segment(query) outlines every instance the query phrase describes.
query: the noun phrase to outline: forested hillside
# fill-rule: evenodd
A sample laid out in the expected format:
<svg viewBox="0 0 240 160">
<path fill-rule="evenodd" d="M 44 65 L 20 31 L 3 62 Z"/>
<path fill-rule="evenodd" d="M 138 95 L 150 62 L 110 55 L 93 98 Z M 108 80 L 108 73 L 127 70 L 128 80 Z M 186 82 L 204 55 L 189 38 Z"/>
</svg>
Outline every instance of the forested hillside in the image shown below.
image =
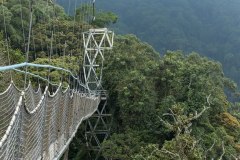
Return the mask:
<svg viewBox="0 0 240 160">
<path fill-rule="evenodd" d="M 240 71 L 239 69 L 240 65 L 238 61 L 240 58 L 240 52 L 239 54 L 240 46 L 240 0 L 203 0 L 199 1 L 193 0 L 153 0 L 149 1 L 143 0 L 123 0 L 119 1 L 113 0 L 101 0 L 96 1 L 98 9 L 115 12 L 119 17 L 118 23 L 114 27 L 117 32 L 122 33 L 132 33 L 137 35 L 141 40 L 145 41 L 154 46 L 156 50 L 163 54 L 168 50 L 182 50 L 186 52 L 190 52 L 195 51 L 201 54 L 222 62 L 226 74 L 240 84 Z M 68 0 L 58 0 L 68 9 Z M 80 2 L 80 0 L 76 0 L 76 2 Z"/>
<path fill-rule="evenodd" d="M 240 158 L 240 104 L 229 102 L 225 93 L 225 89 L 234 94 L 237 93 L 237 86 L 232 80 L 225 77 L 221 63 L 210 59 L 195 52 L 187 52 L 193 50 L 203 52 L 194 47 L 194 38 L 191 42 L 186 39 L 198 33 L 201 38 L 203 30 L 195 30 L 192 24 L 186 25 L 186 19 L 182 17 L 183 28 L 179 28 L 178 21 L 171 21 L 171 26 L 185 35 L 182 29 L 186 27 L 190 35 L 186 34 L 185 39 L 191 47 L 182 47 L 176 42 L 182 38 L 173 35 L 169 37 L 171 29 L 167 24 L 156 21 L 145 23 L 155 27 L 159 33 L 146 34 L 151 38 L 158 37 L 162 40 L 156 43 L 162 51 L 162 56 L 150 45 L 144 42 L 132 34 L 122 35 L 116 35 L 114 49 L 110 52 L 105 52 L 105 58 L 103 76 L 103 87 L 109 91 L 109 103 L 113 117 L 112 127 L 110 137 L 102 144 L 103 148 L 102 153 L 106 158 L 120 160 L 196 160 L 211 159 L 228 160 Z M 73 73 L 77 75 L 83 59 L 82 48 L 82 43 L 79 39 L 83 31 L 93 27 L 104 27 L 116 22 L 116 16 L 112 13 L 96 12 L 96 21 L 92 24 L 88 24 L 79 18 L 84 15 L 81 5 L 77 10 L 76 15 L 72 17 L 67 15 L 60 6 L 49 4 L 45 1 L 38 1 L 34 4 L 34 18 L 32 31 L 33 35 L 31 41 L 29 62 L 44 64 L 49 63 L 71 69 Z M 0 36 L 0 65 L 10 64 L 7 55 L 9 50 L 11 64 L 18 63 L 24 60 L 25 49 L 24 40 L 21 36 L 23 28 L 28 31 L 27 17 L 29 17 L 28 0 L 23 0 L 22 10 L 25 11 L 23 20 L 16 19 L 20 14 L 18 1 L 10 0 L 0 7 L 6 12 L 1 12 L 0 17 L 1 23 L 7 15 L 7 33 Z M 173 12 L 178 7 L 192 5 L 202 2 L 191 3 L 187 1 L 180 0 L 176 2 L 168 1 L 147 1 L 141 1 L 136 5 L 135 0 L 125 2 L 108 0 L 111 5 L 118 5 L 118 9 L 124 6 L 135 6 L 134 9 L 141 8 L 143 15 L 133 16 L 131 21 L 136 23 L 144 20 L 144 14 L 155 16 L 160 16 L 167 21 L 162 13 L 170 13 L 165 9 L 173 7 L 172 20 L 179 14 Z M 83 126 L 79 131 L 70 148 L 69 159 L 89 160 L 86 148 L 86 144 L 81 138 L 84 133 Z M 216 46 L 210 47 L 210 40 L 207 36 L 211 37 L 210 33 L 223 36 L 221 31 L 214 29 L 203 34 L 205 40 L 195 44 L 201 46 L 205 54 L 211 49 L 215 52 L 209 52 L 209 55 L 215 55 L 219 58 L 221 54 L 214 50 L 221 50 L 220 39 L 213 37 L 216 41 Z M 61 76 L 68 79 L 67 75 L 62 75 L 58 72 L 48 71 L 50 79 L 54 82 L 58 82 Z M 152 13 L 155 5 L 163 2 L 165 10 L 158 13 Z M 162 24 L 165 29 L 164 33 L 157 29 L 156 23 Z M 0 74 L 0 82 L 10 83 L 4 76 Z M 49 44 L 52 44 L 52 52 L 51 62 L 49 59 Z M 181 12 L 190 12 L 186 16 L 195 11 L 184 8 Z M 182 49 L 186 52 L 178 51 L 164 51 L 168 49 Z M 130 17 L 131 10 L 125 8 L 126 16 Z M 200 12 L 210 18 L 206 9 Z M 39 75 L 48 75 L 44 71 L 38 70 Z M 163 44 L 168 44 L 174 48 L 163 47 Z M 4 25 L 0 25 L 0 29 L 4 33 Z M 145 24 L 144 32 L 150 30 Z M 14 77 L 15 82 L 23 77 Z M 144 26 L 135 26 L 136 30 Z M 146 9 L 149 4 L 153 9 Z M 5 34 L 10 40 L 6 42 Z M 24 22 L 21 29 L 19 23 Z M 225 6 L 219 2 L 219 7 Z M 212 1 L 204 7 L 209 7 Z M 120 14 L 119 22 L 123 18 Z M 134 27 L 132 23 L 128 29 Z M 229 52 L 234 56 L 236 52 Z M 0 83 L 0 90 L 4 86 Z M 232 44 L 226 39 L 226 43 Z M 175 43 L 170 44 L 170 40 Z M 141 2 L 145 5 L 140 5 Z M 217 19 L 212 24 L 216 23 Z"/>
<path fill-rule="evenodd" d="M 139 160 L 143 160 L 147 159 L 152 160 L 170 160 L 197 159 L 199 160 L 212 158 L 217 159 L 223 155 L 224 159 L 231 159 L 238 156 L 240 152 L 239 148 L 240 128 L 238 106 L 231 104 L 224 93 L 225 86 L 234 92 L 236 86 L 228 79 L 223 76 L 223 72 L 220 63 L 213 61 L 201 56 L 196 53 L 192 53 L 186 56 L 181 52 L 177 51 L 173 52 L 167 52 L 163 57 L 159 57 L 159 53 L 155 52 L 152 47 L 142 42 L 133 35 L 117 36 L 114 52 L 114 56 L 108 58 L 105 70 L 104 83 L 110 93 L 111 106 L 114 110 L 114 120 L 112 134 L 109 140 L 103 144 L 104 148 L 103 154 L 109 158 L 126 160 L 130 159 Z"/>
<path fill-rule="evenodd" d="M 199 1 L 193 0 L 177 0 L 173 1 L 165 0 L 152 0 L 151 2 L 142 0 L 133 0 L 129 1 L 125 0 L 122 1 L 107 0 L 103 1 L 97 1 L 99 8 L 116 12 L 119 16 L 119 23 L 115 29 L 121 33 L 134 33 L 144 41 L 148 42 L 163 54 L 167 50 L 182 50 L 188 52 L 195 51 L 201 54 L 222 62 L 226 74 L 232 78 L 240 85 L 240 65 L 238 61 L 240 58 L 240 16 L 240 1 L 236 0 L 203 0 Z"/>
</svg>

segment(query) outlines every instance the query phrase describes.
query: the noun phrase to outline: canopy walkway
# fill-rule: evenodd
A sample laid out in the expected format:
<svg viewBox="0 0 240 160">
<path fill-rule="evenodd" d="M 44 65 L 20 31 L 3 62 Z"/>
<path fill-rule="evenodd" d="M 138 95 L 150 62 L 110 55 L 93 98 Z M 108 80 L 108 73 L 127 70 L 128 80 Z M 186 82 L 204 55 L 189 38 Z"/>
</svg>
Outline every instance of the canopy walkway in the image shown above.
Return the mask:
<svg viewBox="0 0 240 160">
<path fill-rule="evenodd" d="M 113 45 L 114 34 L 106 28 L 98 29 L 91 28 L 82 32 L 83 50 L 83 59 L 82 72 L 77 74 L 72 73 L 71 69 L 50 65 L 50 63 L 44 64 L 28 63 L 29 51 L 29 46 L 31 42 L 32 16 L 31 14 L 27 47 L 26 54 L 26 62 L 18 64 L 10 64 L 7 66 L 0 66 L 0 73 L 7 73 L 7 76 L 11 77 L 11 81 L 9 81 L 7 89 L 0 93 L 0 160 L 7 160 L 19 159 L 24 160 L 45 160 L 60 159 L 68 148 L 82 122 L 92 116 L 95 112 L 101 114 L 105 108 L 106 102 L 104 102 L 104 108 L 99 111 L 98 107 L 101 101 L 102 77 L 102 70 L 104 58 L 104 50 L 112 49 Z M 57 84 L 50 80 L 49 73 L 53 70 L 68 76 L 68 80 L 64 82 L 62 77 L 57 78 L 62 80 Z M 24 75 L 20 79 L 16 80 L 25 84 L 23 88 L 18 87 L 12 77 L 13 72 Z M 47 78 L 38 73 L 39 69 L 46 70 Z M 53 47 L 51 43 L 49 50 L 49 61 L 51 58 L 51 53 Z M 33 81 L 34 79 L 28 77 L 34 77 L 38 81 Z M 92 2 L 94 7 L 95 0 Z M 51 41 L 53 41 L 53 32 Z M 106 101 L 106 95 L 103 100 Z M 40 83 L 40 80 L 45 83 Z M 5 32 L 7 30 L 5 25 Z M 7 42 L 8 37 L 5 38 Z M 30 6 L 32 12 L 32 6 Z"/>
<path fill-rule="evenodd" d="M 1 112 L 0 125 L 0 135 L 2 138 L 0 144 L 0 159 L 6 160 L 19 159 L 33 160 L 36 159 L 59 159 L 74 137 L 78 128 L 82 121 L 90 117 L 97 109 L 99 101 L 99 96 L 80 92 L 76 90 L 72 90 L 69 88 L 63 90 L 60 84 L 57 90 L 52 94 L 49 92 L 48 85 L 43 92 L 40 87 L 36 92 L 33 89 L 30 82 L 25 91 L 18 90 L 12 81 L 7 90 L 0 94 L 0 108 Z"/>
<path fill-rule="evenodd" d="M 88 86 L 89 81 L 86 81 L 86 84 L 81 83 L 79 78 L 75 77 L 69 70 L 62 68 L 49 65 L 34 64 L 25 62 L 25 63 L 8 66 L 4 66 L 0 67 L 1 72 L 12 70 L 36 77 L 46 81 L 49 83 L 44 88 L 39 84 L 37 91 L 34 90 L 32 85 L 30 82 L 26 88 L 22 90 L 17 88 L 13 81 L 11 81 L 9 86 L 4 92 L 0 93 L 0 135 L 1 139 L 0 144 L 0 159 L 6 160 L 19 159 L 29 160 L 38 159 L 59 159 L 67 148 L 75 135 L 82 121 L 92 116 L 95 111 L 97 111 L 100 100 L 100 94 L 98 90 L 90 90 L 90 85 Z M 65 89 L 61 83 L 59 85 L 51 83 L 56 87 L 55 91 L 49 90 L 50 81 L 40 76 L 24 70 L 19 70 L 22 68 L 31 67 L 53 69 L 68 73 L 71 77 L 71 83 L 77 83 L 73 89 L 68 85 Z M 102 84 L 97 77 L 92 77 L 88 73 L 88 76 L 83 76 L 89 80 L 90 78 L 94 79 L 94 88 Z M 93 72 L 96 76 L 95 69 L 92 65 L 88 71 L 89 72 Z M 88 57 L 92 64 L 96 62 Z M 87 51 L 86 54 L 90 55 Z"/>
</svg>

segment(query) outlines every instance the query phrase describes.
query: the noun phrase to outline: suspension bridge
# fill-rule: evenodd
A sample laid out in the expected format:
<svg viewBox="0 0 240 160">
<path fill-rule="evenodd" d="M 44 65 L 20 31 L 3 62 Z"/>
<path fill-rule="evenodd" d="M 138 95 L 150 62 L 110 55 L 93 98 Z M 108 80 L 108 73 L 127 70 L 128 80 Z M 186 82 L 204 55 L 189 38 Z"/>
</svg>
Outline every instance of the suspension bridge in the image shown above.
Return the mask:
<svg viewBox="0 0 240 160">
<path fill-rule="evenodd" d="M 104 50 L 112 50 L 114 37 L 114 33 L 106 28 L 89 28 L 82 32 L 82 37 L 80 37 L 83 43 L 83 47 L 80 54 L 83 54 L 83 64 L 81 65 L 77 74 L 70 69 L 48 64 L 39 64 L 29 62 L 29 53 L 33 35 L 32 26 L 34 8 L 30 0 L 29 5 L 30 16 L 29 21 L 29 29 L 26 42 L 26 58 L 25 62 L 17 64 L 11 64 L 10 61 L 9 49 L 8 52 L 9 65 L 4 66 L 0 66 L 0 73 L 5 73 L 4 75 L 10 77 L 8 82 L 3 84 L 8 84 L 0 95 L 0 160 L 7 160 L 19 159 L 30 160 L 45 160 L 60 159 L 68 148 L 82 122 L 88 119 L 93 115 L 98 117 L 97 123 L 102 120 L 102 115 L 106 106 L 106 96 L 102 86 L 102 73 L 104 58 Z M 91 131 L 86 131 L 85 136 L 89 147 L 91 144 L 91 140 L 96 139 L 98 151 L 100 143 L 93 132 L 97 124 L 92 125 L 89 120 L 89 123 Z M 51 82 L 50 73 L 54 71 L 60 73 L 61 77 L 58 77 L 59 83 Z M 49 48 L 49 63 L 51 60 L 53 46 L 52 42 L 54 33 L 52 31 L 51 38 L 51 44 Z M 2 13 L 3 13 L 7 45 L 9 44 L 6 24 L 4 7 Z M 21 74 L 20 79 L 14 81 L 13 74 Z M 38 73 L 39 70 L 45 70 L 47 75 L 45 77 Z M 93 5 L 93 12 L 94 13 L 94 0 L 89 4 Z M 23 87 L 17 86 L 21 82 Z M 18 6 L 22 9 L 22 4 Z M 92 19 L 96 19 L 92 14 Z M 104 133 L 106 136 L 108 129 Z M 87 18 L 91 17 L 88 14 Z"/>
</svg>

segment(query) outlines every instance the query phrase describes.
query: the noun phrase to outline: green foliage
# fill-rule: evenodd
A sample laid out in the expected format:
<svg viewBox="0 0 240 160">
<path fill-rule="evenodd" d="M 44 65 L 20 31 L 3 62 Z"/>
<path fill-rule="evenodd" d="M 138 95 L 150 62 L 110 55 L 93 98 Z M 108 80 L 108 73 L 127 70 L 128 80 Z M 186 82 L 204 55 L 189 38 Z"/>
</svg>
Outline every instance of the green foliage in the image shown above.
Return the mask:
<svg viewBox="0 0 240 160">
<path fill-rule="evenodd" d="M 33 15 L 32 24 L 32 30 L 31 34 L 28 61 L 43 64 L 50 64 L 69 69 L 77 76 L 80 67 L 79 62 L 82 62 L 82 57 L 78 55 L 82 50 L 83 46 L 82 38 L 83 25 L 75 22 L 68 17 L 60 6 L 45 0 L 41 0 L 37 1 L 33 1 L 32 6 Z M 4 42 L 4 63 L 5 65 L 9 64 L 6 53 L 9 52 L 10 63 L 13 64 L 19 63 L 25 60 L 22 53 L 26 54 L 29 30 L 30 18 L 30 0 L 24 0 L 19 1 L 12 0 L 8 0 L 1 5 L 0 16 L 0 28 L 4 38 L 8 40 L 8 42 Z M 29 70 L 34 74 L 39 75 L 46 79 L 50 78 L 53 83 L 59 83 L 62 78 L 65 86 L 70 83 L 68 74 L 53 70 L 49 71 L 42 69 L 37 70 L 30 67 Z M 22 73 L 18 73 L 14 72 L 11 72 L 12 78 L 17 77 L 20 79 L 24 79 Z M 39 82 L 39 79 L 29 76 L 32 81 Z M 51 62 L 49 62 L 47 58 L 45 58 L 51 56 Z M 8 76 L 8 81 L 10 81 L 10 76 Z M 16 82 L 22 83 L 22 81 L 18 81 Z M 87 28 L 86 24 L 84 28 Z M 20 86 L 21 89 L 24 86 Z M 71 58 L 67 57 L 71 56 Z"/>
<path fill-rule="evenodd" d="M 230 159 L 240 153 L 240 140 L 239 104 L 230 104 L 223 90 L 227 88 L 231 91 L 236 91 L 237 85 L 225 77 L 220 63 L 201 56 L 196 53 L 186 54 L 180 51 L 169 51 L 162 57 L 149 45 L 140 41 L 135 35 L 116 36 L 113 51 L 106 51 L 103 81 L 103 85 L 109 92 L 111 110 L 114 115 L 112 133 L 109 139 L 104 142 L 102 152 L 105 157 L 116 159 L 153 160 L 188 159 L 192 160 L 218 158 L 222 155 L 224 159 Z M 78 54 L 82 51 L 83 43 L 81 37 L 82 31 L 92 27 L 86 24 L 90 19 L 91 6 L 87 5 L 80 6 L 76 13 L 75 21 L 65 14 L 62 8 L 51 4 L 46 5 L 47 1 L 34 1 L 33 29 L 30 47 L 30 61 L 40 64 L 48 64 L 68 69 L 75 75 L 79 75 L 79 63 L 83 61 L 82 56 Z M 21 51 L 25 51 L 26 36 L 22 36 L 23 32 L 28 33 L 29 15 L 28 0 L 22 0 L 22 7 L 14 0 L 10 0 L 1 5 L 0 20 L 0 28 L 10 39 L 10 44 L 5 42 L 3 36 L 0 37 L 0 65 L 8 65 L 8 50 L 11 63 L 18 63 L 24 60 Z M 192 10 L 185 9 L 185 14 L 177 14 L 187 3 L 174 2 L 182 5 L 172 5 L 173 2 L 157 1 L 167 7 L 174 6 L 173 11 L 177 9 L 178 12 L 168 13 L 170 17 L 177 17 L 179 21 L 173 22 L 168 18 L 164 18 L 163 14 L 158 14 L 162 19 L 160 28 L 153 24 L 151 38 L 157 40 L 160 36 L 161 40 L 157 45 L 163 49 L 174 48 L 189 50 L 199 45 L 204 47 L 202 43 L 189 45 L 187 37 L 191 37 L 198 33 L 191 32 L 190 23 L 183 23 L 186 15 L 191 15 L 194 20 L 195 16 L 190 14 Z M 29 68 L 28 71 L 51 80 L 52 84 L 63 81 L 65 87 L 71 83 L 68 73 L 54 70 Z M 102 27 L 115 23 L 117 19 L 116 15 L 110 12 L 97 12 L 94 25 Z M 86 159 L 86 151 L 77 150 L 85 147 L 80 132 L 72 145 L 73 149 L 70 154 L 71 158 Z M 0 89 L 9 81 L 9 77 L 0 73 L 1 82 Z M 209 44 L 207 51 L 212 54 L 217 51 L 215 45 Z M 230 53 L 224 57 L 226 61 L 232 60 L 234 54 Z M 153 16 L 157 15 L 150 13 L 141 13 L 138 17 L 148 14 Z M 169 32 L 169 25 L 173 27 L 174 33 Z M 179 30 L 179 23 L 183 25 L 183 30 Z M 132 25 L 136 31 L 141 27 Z M 139 18 L 144 25 L 149 23 Z M 160 13 L 166 13 L 163 6 Z M 130 17 L 129 10 L 123 10 Z M 128 5 L 136 5 L 132 0 Z M 12 78 L 23 77 L 17 74 Z M 132 17 L 131 21 L 135 21 L 137 17 Z M 5 33 L 4 20 L 7 28 Z M 157 35 L 160 29 L 164 31 Z M 202 39 L 209 42 L 207 37 Z M 24 15 L 19 20 L 20 14 Z M 46 58 L 51 54 L 51 59 Z M 32 81 L 38 80 L 31 77 Z M 145 4 L 150 4 L 146 0 Z M 185 32 L 191 35 L 187 36 Z"/>
<path fill-rule="evenodd" d="M 156 93 L 154 89 L 155 85 L 155 81 L 154 77 L 151 77 L 151 72 L 149 72 L 152 68 L 156 68 L 159 57 L 155 51 L 148 45 L 140 42 L 137 38 L 131 35 L 126 36 L 120 36 L 116 38 L 115 42 L 115 46 L 113 52 L 107 54 L 115 54 L 113 55 L 106 56 L 106 61 L 108 62 L 104 71 L 104 84 L 110 92 L 110 96 L 115 98 L 117 102 L 116 110 L 120 111 L 116 114 L 116 118 L 120 121 L 123 128 L 144 128 L 147 126 L 151 129 L 151 122 L 154 117 L 154 111 L 156 100 Z"/>
<path fill-rule="evenodd" d="M 162 151 L 164 155 L 164 159 L 176 159 L 183 160 L 188 159 L 195 160 L 199 160 L 203 159 L 203 155 L 202 148 L 199 147 L 197 143 L 198 143 L 196 139 L 192 136 L 187 134 L 184 134 L 175 138 L 170 141 L 164 143 L 164 145 L 162 149 Z M 173 155 L 168 153 L 167 151 L 174 153 Z"/>
<path fill-rule="evenodd" d="M 99 27 L 105 27 L 116 23 L 118 18 L 117 15 L 111 12 L 106 12 L 100 11 L 102 12 L 97 12 L 95 19 L 93 22 L 93 25 L 95 25 Z"/>
<path fill-rule="evenodd" d="M 0 66 L 3 66 L 13 64 L 20 63 L 24 61 L 24 58 L 20 50 L 16 50 L 12 49 L 9 45 L 3 38 L 3 36 L 1 32 L 0 34 Z M 10 84 L 11 78 L 14 80 L 16 80 L 20 78 L 22 76 L 18 74 L 14 74 L 13 70 L 12 72 L 0 72 L 0 82 L 1 80 L 0 87 L 0 92 L 6 89 L 9 84 Z M 20 82 L 21 81 L 16 81 L 16 85 L 18 85 Z"/>
<path fill-rule="evenodd" d="M 92 18 L 93 14 L 92 16 L 93 9 L 92 5 L 86 4 L 82 4 L 81 6 L 76 9 L 75 13 L 74 17 L 75 16 L 76 21 L 84 23 L 88 23 L 91 22 L 93 17 Z"/>
<path fill-rule="evenodd" d="M 56 20 L 51 20 L 50 24 L 48 23 L 38 23 L 38 24 L 34 26 L 33 31 L 34 36 L 32 38 L 33 43 L 31 43 L 30 48 L 30 58 L 35 61 L 36 57 L 47 57 L 49 54 L 49 45 L 52 44 L 51 50 L 52 50 L 51 56 L 53 57 L 57 57 L 66 55 L 79 56 L 83 49 L 82 32 L 88 28 L 89 28 L 89 25 L 84 25 L 80 23 L 77 23 L 71 20 L 67 20 L 55 19 Z"/>
<path fill-rule="evenodd" d="M 78 9 L 77 7 L 76 12 L 74 16 L 77 21 L 79 22 L 86 23 L 88 22 L 95 26 L 97 26 L 101 28 L 106 27 L 112 24 L 114 24 L 116 23 L 118 18 L 117 15 L 112 12 L 97 11 L 99 10 L 94 11 L 95 13 L 95 15 L 93 15 L 93 8 L 92 6 L 87 4 L 82 4 Z M 93 21 L 93 16 L 95 16 L 95 18 Z"/>
<path fill-rule="evenodd" d="M 165 142 L 164 146 L 160 149 L 158 145 L 154 144 L 150 144 L 145 147 L 142 147 L 140 151 L 137 155 L 134 155 L 132 159 L 135 160 L 157 160 L 161 159 L 166 160 L 200 160 L 204 159 L 202 149 L 195 144 L 198 143 L 192 136 L 188 135 L 182 135 L 170 141 Z"/>
<path fill-rule="evenodd" d="M 69 77 L 71 77 L 70 73 L 64 71 L 58 70 L 50 70 L 43 68 L 38 68 L 36 71 L 36 68 L 29 68 L 30 72 L 36 75 L 38 75 L 46 79 L 49 79 L 52 84 L 56 84 L 63 83 L 63 86 L 66 87 L 69 85 L 70 85 Z M 79 66 L 77 57 L 71 56 L 73 57 L 67 56 L 65 57 L 60 57 L 49 60 L 48 58 L 39 58 L 33 63 L 40 64 L 48 64 L 56 67 L 60 67 L 65 69 L 69 69 L 73 74 L 73 75 L 77 75 L 79 70 L 80 69 L 78 68 L 83 66 Z M 34 84 L 34 82 L 38 83 L 38 81 L 37 79 L 33 77 L 32 81 Z"/>
<path fill-rule="evenodd" d="M 132 131 L 128 130 L 127 132 L 120 134 L 113 134 L 111 137 L 111 141 L 105 141 L 103 144 L 104 155 L 106 158 L 121 159 L 128 160 L 132 158 L 132 154 L 133 155 L 139 152 L 140 148 L 145 145 L 147 145 L 143 143 L 145 142 L 141 142 L 141 138 L 139 135 L 139 133 Z"/>
<path fill-rule="evenodd" d="M 135 34 L 141 39 L 154 46 L 159 52 L 164 53 L 168 50 L 183 50 L 187 52 L 195 51 L 219 61 L 222 63 L 226 75 L 230 77 L 240 84 L 239 59 L 240 58 L 239 49 L 240 36 L 239 25 L 240 4 L 238 0 L 233 0 L 230 2 L 227 0 L 203 0 L 199 1 L 193 0 L 176 0 L 178 1 L 160 0 L 145 1 L 133 0 L 130 2 L 127 0 L 118 1 L 112 0 L 106 1 L 96 1 L 98 8 L 108 11 L 112 11 L 119 15 L 119 21 L 115 26 L 115 30 L 122 34 L 129 33 Z"/>
<path fill-rule="evenodd" d="M 6 32 L 6 37 L 10 38 L 12 47 L 25 51 L 26 43 L 29 31 L 30 17 L 30 13 L 29 0 L 22 0 L 21 3 L 19 1 L 13 0 L 9 0 L 5 2 L 0 7 L 0 30 Z M 33 16 L 32 21 L 32 25 L 34 26 L 37 24 L 42 22 L 46 23 L 50 23 L 49 21 L 56 17 L 59 19 L 66 19 L 67 17 L 62 7 L 53 4 L 43 0 L 34 1 L 32 5 Z"/>
<path fill-rule="evenodd" d="M 235 130 L 229 129 L 229 125 L 223 125 L 229 123 L 238 124 L 240 121 L 227 112 L 231 106 L 224 92 L 225 87 L 229 87 L 232 91 L 236 91 L 236 85 L 224 76 L 220 62 L 210 60 L 195 53 L 186 55 L 179 51 L 170 51 L 160 58 L 152 48 L 141 42 L 133 36 L 117 36 L 114 51 L 113 49 L 114 56 L 110 55 L 106 58 L 108 62 L 104 71 L 104 84 L 110 92 L 110 104 L 115 111 L 114 118 L 114 135 L 104 143 L 103 155 L 117 159 L 143 159 L 148 157 L 150 159 L 188 159 L 219 158 L 223 152 L 223 145 L 225 150 L 224 157 L 228 159 L 233 155 L 237 155 L 238 140 L 240 131 L 236 127 Z M 122 137 L 130 134 L 130 130 L 138 134 L 132 137 L 138 137 L 136 146 L 144 148 L 137 151 L 131 147 L 132 143 L 127 143 Z M 131 157 L 127 156 L 125 150 L 131 154 Z M 145 148 L 140 144 L 149 144 Z M 154 147 L 157 151 L 152 153 Z M 220 115 L 226 115 L 225 118 Z"/>
<path fill-rule="evenodd" d="M 224 75 L 219 62 L 210 61 L 206 58 L 201 57 L 195 53 L 185 56 L 180 52 L 168 52 L 163 58 L 160 62 L 160 70 L 159 75 L 158 88 L 162 90 L 160 94 L 160 98 L 163 98 L 163 102 L 165 101 L 164 99 L 169 96 L 174 97 L 176 101 L 184 103 L 188 105 L 188 112 L 192 112 L 201 108 L 206 102 L 206 97 L 211 94 L 211 111 L 216 114 L 216 110 L 219 112 L 225 111 L 229 104 L 224 93 L 225 82 L 229 80 L 224 77 Z"/>
</svg>

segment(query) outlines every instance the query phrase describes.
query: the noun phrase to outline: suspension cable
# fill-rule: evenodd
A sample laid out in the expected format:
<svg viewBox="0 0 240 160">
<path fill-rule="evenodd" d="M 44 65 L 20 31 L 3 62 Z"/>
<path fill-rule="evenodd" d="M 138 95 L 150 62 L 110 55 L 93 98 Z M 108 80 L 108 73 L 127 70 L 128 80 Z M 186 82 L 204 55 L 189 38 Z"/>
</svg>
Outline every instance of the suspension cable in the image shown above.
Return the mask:
<svg viewBox="0 0 240 160">
<path fill-rule="evenodd" d="M 29 53 L 30 49 L 31 37 L 32 28 L 33 16 L 33 1 L 31 0 L 29 2 L 30 11 L 30 15 L 29 30 L 28 37 L 27 50 L 25 60 L 27 63 L 29 60 Z"/>
<path fill-rule="evenodd" d="M 93 13 L 92 17 L 93 16 L 92 20 L 92 24 L 94 22 L 96 17 L 95 16 L 95 0 L 92 1 L 92 5 L 93 9 L 92 7 L 92 15 Z"/>
<path fill-rule="evenodd" d="M 23 40 L 24 51 L 26 52 L 27 51 L 26 48 L 26 43 L 25 45 L 26 41 L 25 36 L 25 31 L 23 21 L 23 13 L 22 4 L 22 0 L 19 0 L 20 4 L 20 8 L 21 12 L 20 16 L 21 18 L 21 24 L 22 28 Z"/>
<path fill-rule="evenodd" d="M 5 37 L 5 41 L 7 49 L 7 53 L 8 61 L 9 65 L 11 65 L 10 55 L 8 42 L 8 38 L 7 29 L 5 15 L 4 4 L 3 6 L 4 2 L 4 0 L 2 4 L 3 14 L 4 27 Z M 11 81 L 13 81 L 12 72 L 13 71 L 10 71 L 10 75 Z"/>
<path fill-rule="evenodd" d="M 50 51 L 48 57 L 48 62 L 50 66 L 51 63 L 51 58 L 53 50 L 53 30 L 52 32 L 51 38 Z M 48 85 L 49 87 L 50 77 L 50 71 L 51 71 L 49 67 L 48 72 Z"/>
<path fill-rule="evenodd" d="M 29 52 L 30 48 L 31 36 L 32 27 L 33 15 L 33 1 L 31 0 L 29 2 L 30 13 L 30 17 L 29 28 L 28 39 L 27 50 L 25 60 L 27 63 L 29 60 Z M 26 88 L 27 84 L 27 69 L 28 69 L 26 65 L 25 72 L 26 72 L 25 77 L 24 84 L 24 88 Z"/>
</svg>

